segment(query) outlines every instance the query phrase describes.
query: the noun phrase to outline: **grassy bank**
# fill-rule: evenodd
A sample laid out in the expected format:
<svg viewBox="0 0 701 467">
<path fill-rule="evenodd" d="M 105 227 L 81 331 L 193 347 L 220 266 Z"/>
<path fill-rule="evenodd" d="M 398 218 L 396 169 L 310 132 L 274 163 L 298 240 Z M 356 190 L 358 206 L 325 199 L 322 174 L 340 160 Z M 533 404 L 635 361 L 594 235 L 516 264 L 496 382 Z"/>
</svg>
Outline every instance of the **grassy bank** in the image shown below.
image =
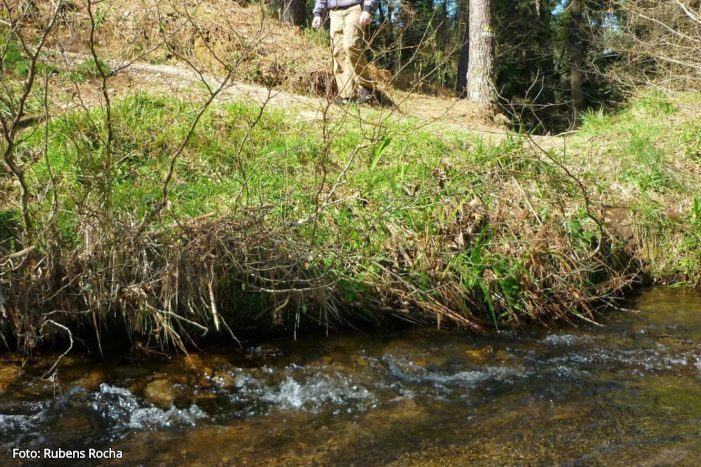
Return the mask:
<svg viewBox="0 0 701 467">
<path fill-rule="evenodd" d="M 698 285 L 701 281 L 701 122 L 701 97 L 698 93 L 668 94 L 649 92 L 636 98 L 621 111 L 611 115 L 593 111 L 584 118 L 583 127 L 574 138 L 575 154 L 589 154 L 588 162 L 583 162 L 587 174 L 600 179 L 602 195 L 610 207 L 610 221 L 616 225 L 620 233 L 631 240 L 650 278 L 658 283 Z"/>
<path fill-rule="evenodd" d="M 266 329 L 362 322 L 379 324 L 392 315 L 414 322 L 450 323 L 476 331 L 528 323 L 595 319 L 595 311 L 645 275 L 659 281 L 673 280 L 696 284 L 701 276 L 701 202 L 699 163 L 701 128 L 693 119 L 701 99 L 687 95 L 679 105 L 662 96 L 643 97 L 619 115 L 587 115 L 583 130 L 566 140 L 554 140 L 541 148 L 526 136 L 513 135 L 488 141 L 459 130 L 428 126 L 371 110 L 322 113 L 311 119 L 300 116 L 299 109 L 269 110 L 245 102 L 213 106 L 200 116 L 193 104 L 160 95 L 136 94 L 114 103 L 108 120 L 103 109 L 67 113 L 32 131 L 16 150 L 34 162 L 27 174 L 30 196 L 26 219 L 22 216 L 19 186 L 4 182 L 0 219 L 1 289 L 4 299 L 3 337 L 9 346 L 27 350 L 55 336 L 103 335 L 118 326 L 149 345 L 186 346 L 189 340 L 252 326 Z"/>
</svg>

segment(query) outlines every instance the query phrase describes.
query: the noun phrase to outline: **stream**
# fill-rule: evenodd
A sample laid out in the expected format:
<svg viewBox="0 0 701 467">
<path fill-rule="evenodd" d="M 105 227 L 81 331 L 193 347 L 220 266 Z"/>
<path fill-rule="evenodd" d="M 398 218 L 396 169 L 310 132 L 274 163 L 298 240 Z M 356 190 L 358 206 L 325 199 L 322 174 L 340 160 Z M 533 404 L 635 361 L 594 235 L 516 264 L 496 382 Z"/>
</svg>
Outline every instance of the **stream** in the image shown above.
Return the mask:
<svg viewBox="0 0 701 467">
<path fill-rule="evenodd" d="M 631 300 L 626 311 L 612 311 L 601 318 L 602 327 L 584 323 L 576 327 L 503 331 L 487 337 L 426 328 L 414 328 L 390 333 L 368 332 L 275 341 L 246 349 L 215 347 L 167 360 L 94 362 L 72 354 L 63 360 L 53 381 L 40 377 L 55 356 L 43 357 L 22 369 L 12 356 L 0 360 L 0 459 L 13 464 L 41 464 L 42 459 L 11 459 L 12 450 L 111 450 L 121 452 L 122 459 L 80 459 L 70 464 L 290 464 L 425 465 L 429 464 L 701 465 L 701 291 L 654 288 Z"/>
</svg>

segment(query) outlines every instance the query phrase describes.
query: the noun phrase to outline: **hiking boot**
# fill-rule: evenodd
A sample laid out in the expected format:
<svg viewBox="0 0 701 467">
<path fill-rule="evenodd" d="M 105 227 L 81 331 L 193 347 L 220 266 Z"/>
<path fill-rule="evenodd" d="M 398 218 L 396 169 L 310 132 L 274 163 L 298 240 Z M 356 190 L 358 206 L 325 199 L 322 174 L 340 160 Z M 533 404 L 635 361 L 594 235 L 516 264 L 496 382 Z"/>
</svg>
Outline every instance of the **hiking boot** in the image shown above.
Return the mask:
<svg viewBox="0 0 701 467">
<path fill-rule="evenodd" d="M 358 96 L 355 102 L 358 104 L 366 104 L 371 102 L 371 101 L 375 102 L 375 96 L 373 91 L 365 87 L 361 87 L 358 93 Z"/>
<path fill-rule="evenodd" d="M 333 100 L 333 104 L 340 106 L 344 106 L 349 104 L 351 103 L 351 99 L 338 96 Z"/>
</svg>

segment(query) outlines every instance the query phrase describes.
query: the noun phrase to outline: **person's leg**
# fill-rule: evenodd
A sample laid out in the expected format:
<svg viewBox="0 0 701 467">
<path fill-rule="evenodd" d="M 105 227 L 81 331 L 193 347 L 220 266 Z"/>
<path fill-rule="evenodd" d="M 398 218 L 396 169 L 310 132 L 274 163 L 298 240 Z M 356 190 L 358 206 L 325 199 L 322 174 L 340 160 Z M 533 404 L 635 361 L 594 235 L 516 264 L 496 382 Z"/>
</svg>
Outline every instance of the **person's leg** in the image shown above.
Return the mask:
<svg viewBox="0 0 701 467">
<path fill-rule="evenodd" d="M 370 76 L 367 60 L 365 54 L 365 49 L 367 44 L 364 38 L 364 27 L 359 24 L 359 20 L 362 10 L 360 4 L 346 10 L 347 14 L 345 20 L 343 35 L 343 46 L 345 53 L 346 62 L 348 65 L 350 77 L 349 78 L 353 84 L 353 94 L 356 94 L 361 86 L 371 90 L 375 87 Z"/>
<path fill-rule="evenodd" d="M 353 83 L 348 81 L 348 66 L 346 62 L 346 53 L 344 47 L 344 29 L 345 19 L 344 10 L 332 10 L 329 12 L 330 18 L 330 30 L 332 50 L 333 71 L 340 97 L 349 99 L 353 97 Z"/>
</svg>

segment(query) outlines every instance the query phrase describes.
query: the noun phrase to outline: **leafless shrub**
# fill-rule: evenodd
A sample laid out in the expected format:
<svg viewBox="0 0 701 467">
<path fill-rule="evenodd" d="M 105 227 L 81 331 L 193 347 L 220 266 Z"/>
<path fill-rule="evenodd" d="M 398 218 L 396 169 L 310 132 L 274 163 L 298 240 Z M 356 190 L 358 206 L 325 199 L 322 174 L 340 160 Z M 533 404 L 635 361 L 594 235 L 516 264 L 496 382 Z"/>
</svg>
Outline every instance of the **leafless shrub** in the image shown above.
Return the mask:
<svg viewBox="0 0 701 467">
<path fill-rule="evenodd" d="M 640 0 L 612 2 L 620 12 L 621 23 L 616 30 L 615 50 L 620 53 L 620 60 L 611 70 L 611 76 L 624 85 L 635 88 L 655 83 L 663 88 L 678 90 L 698 89 L 701 84 L 701 58 L 698 52 L 701 45 L 701 4 L 696 0 L 676 0 L 662 1 Z"/>
</svg>

